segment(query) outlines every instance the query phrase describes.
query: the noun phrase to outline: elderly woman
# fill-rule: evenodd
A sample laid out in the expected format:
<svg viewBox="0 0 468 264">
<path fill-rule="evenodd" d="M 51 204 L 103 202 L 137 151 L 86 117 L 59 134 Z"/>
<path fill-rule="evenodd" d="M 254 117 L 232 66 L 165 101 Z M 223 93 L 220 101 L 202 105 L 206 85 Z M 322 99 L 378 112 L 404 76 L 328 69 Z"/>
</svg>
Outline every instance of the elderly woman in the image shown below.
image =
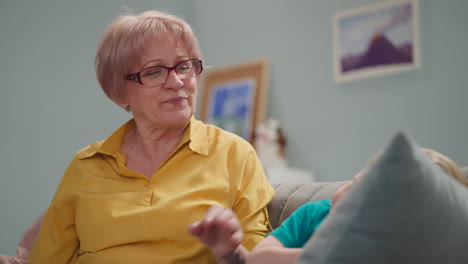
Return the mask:
<svg viewBox="0 0 468 264">
<path fill-rule="evenodd" d="M 198 82 L 203 69 L 198 41 L 187 23 L 172 15 L 156 11 L 149 11 L 138 15 L 125 15 L 118 18 L 106 29 L 98 48 L 95 63 L 98 80 L 106 95 L 117 104 L 131 113 L 133 117 L 105 140 L 91 144 L 78 152 L 65 172 L 46 214 L 40 231 L 29 258 L 30 263 L 215 263 L 215 259 L 210 250 L 188 233 L 187 227 L 190 223 L 202 220 L 209 207 L 217 205 L 231 209 L 236 215 L 245 234 L 243 245 L 248 249 L 253 248 L 270 229 L 266 207 L 273 195 L 273 189 L 267 180 L 254 150 L 250 144 L 239 137 L 214 126 L 207 125 L 194 118 Z"/>
</svg>

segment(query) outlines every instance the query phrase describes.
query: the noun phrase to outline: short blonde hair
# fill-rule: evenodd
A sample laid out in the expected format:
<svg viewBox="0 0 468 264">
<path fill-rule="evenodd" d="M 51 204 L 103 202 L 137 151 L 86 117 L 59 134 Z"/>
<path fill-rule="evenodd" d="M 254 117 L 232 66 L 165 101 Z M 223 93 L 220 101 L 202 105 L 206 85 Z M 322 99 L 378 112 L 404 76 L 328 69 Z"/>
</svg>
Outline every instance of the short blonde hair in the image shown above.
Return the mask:
<svg viewBox="0 0 468 264">
<path fill-rule="evenodd" d="M 144 12 L 138 15 L 129 14 L 120 16 L 113 21 L 105 30 L 99 43 L 95 60 L 95 68 L 98 81 L 105 94 L 113 101 L 120 106 L 125 108 L 129 107 L 124 105 L 127 92 L 125 84 L 126 80 L 126 76 L 140 59 L 147 42 L 151 39 L 165 37 L 170 33 L 187 48 L 190 58 L 197 59 L 201 59 L 201 52 L 198 41 L 195 36 L 190 26 L 182 19 L 176 16 L 166 13 L 152 10 Z"/>
<path fill-rule="evenodd" d="M 443 169 L 447 174 L 451 176 L 455 179 L 463 184 L 467 187 L 468 187 L 468 180 L 463 173 L 460 168 L 456 163 L 446 156 L 438 152 L 431 149 L 423 148 L 422 147 L 422 152 L 425 153 L 428 158 L 433 162 Z"/>
</svg>

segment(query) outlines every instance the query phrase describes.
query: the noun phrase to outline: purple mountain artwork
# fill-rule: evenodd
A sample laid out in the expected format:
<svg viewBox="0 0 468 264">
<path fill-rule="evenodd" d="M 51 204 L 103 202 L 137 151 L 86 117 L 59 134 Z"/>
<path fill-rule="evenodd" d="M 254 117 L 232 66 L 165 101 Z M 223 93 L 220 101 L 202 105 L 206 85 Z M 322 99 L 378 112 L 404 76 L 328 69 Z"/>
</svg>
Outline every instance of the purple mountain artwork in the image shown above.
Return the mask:
<svg viewBox="0 0 468 264">
<path fill-rule="evenodd" d="M 399 46 L 395 46 L 384 34 L 376 33 L 369 42 L 368 46 L 363 53 L 355 55 L 351 55 L 341 58 L 341 64 L 342 72 L 354 71 L 355 70 L 385 65 L 413 63 L 412 44 L 410 43 L 405 43 Z"/>
</svg>

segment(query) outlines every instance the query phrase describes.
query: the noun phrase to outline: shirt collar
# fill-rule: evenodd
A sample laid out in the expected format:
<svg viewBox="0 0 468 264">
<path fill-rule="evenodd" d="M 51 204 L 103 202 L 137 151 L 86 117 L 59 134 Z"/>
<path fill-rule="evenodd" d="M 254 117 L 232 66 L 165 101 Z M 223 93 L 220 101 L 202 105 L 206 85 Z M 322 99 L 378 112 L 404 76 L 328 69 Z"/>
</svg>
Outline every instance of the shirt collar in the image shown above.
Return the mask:
<svg viewBox="0 0 468 264">
<path fill-rule="evenodd" d="M 206 125 L 202 122 L 195 119 L 192 115 L 188 129 L 187 129 L 181 142 L 187 142 L 183 140 L 187 140 L 190 141 L 189 148 L 193 151 L 199 154 L 204 156 L 208 156 L 209 144 L 209 138 L 207 133 L 207 129 Z"/>
<path fill-rule="evenodd" d="M 93 144 L 89 147 L 80 152 L 78 158 L 85 158 L 90 157 L 98 153 L 114 156 L 120 152 L 124 137 L 130 130 L 137 127 L 133 118 L 125 123 L 105 140 L 101 142 L 95 143 L 101 145 L 92 148 Z M 208 156 L 208 137 L 206 127 L 202 122 L 197 120 L 192 116 L 181 140 L 176 149 L 182 148 L 187 143 L 189 143 L 189 147 L 192 151 L 204 156 Z"/>
</svg>

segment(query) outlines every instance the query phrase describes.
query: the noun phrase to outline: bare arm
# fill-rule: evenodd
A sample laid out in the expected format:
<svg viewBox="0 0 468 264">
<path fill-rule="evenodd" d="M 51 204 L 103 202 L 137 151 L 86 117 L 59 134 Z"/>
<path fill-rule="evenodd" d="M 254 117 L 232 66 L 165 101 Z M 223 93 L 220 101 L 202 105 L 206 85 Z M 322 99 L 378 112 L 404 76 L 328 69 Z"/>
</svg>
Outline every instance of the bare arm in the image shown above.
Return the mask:
<svg viewBox="0 0 468 264">
<path fill-rule="evenodd" d="M 248 256 L 246 263 L 249 264 L 260 264 L 264 263 L 273 264 L 294 264 L 297 260 L 302 252 L 302 248 L 285 248 L 283 244 L 275 237 L 271 235 L 257 245 Z"/>
<path fill-rule="evenodd" d="M 249 253 L 247 249 L 241 245 L 243 234 L 239 221 L 233 211 L 219 206 L 212 206 L 209 209 L 205 217 L 202 221 L 194 223 L 189 226 L 189 232 L 205 245 L 210 248 L 218 263 L 221 264 L 230 264 L 245 263 L 246 258 Z"/>
</svg>

